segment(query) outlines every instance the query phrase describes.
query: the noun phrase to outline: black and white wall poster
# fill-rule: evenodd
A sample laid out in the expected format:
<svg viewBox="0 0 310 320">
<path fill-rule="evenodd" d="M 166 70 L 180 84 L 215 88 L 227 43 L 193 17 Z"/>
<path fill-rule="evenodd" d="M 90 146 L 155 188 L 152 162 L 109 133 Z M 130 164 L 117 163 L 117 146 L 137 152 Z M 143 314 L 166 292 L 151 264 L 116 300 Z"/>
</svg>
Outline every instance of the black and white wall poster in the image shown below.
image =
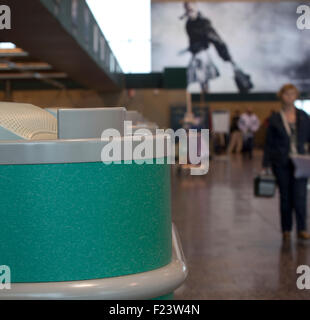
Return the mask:
<svg viewBox="0 0 310 320">
<path fill-rule="evenodd" d="M 300 6 L 304 3 L 297 1 L 286 2 L 152 2 L 152 72 L 161 72 L 166 67 L 187 67 L 188 89 L 193 92 L 210 92 L 219 93 L 276 92 L 282 84 L 290 82 L 295 84 L 301 91 L 307 91 L 310 86 L 310 30 L 298 28 L 297 20 L 303 12 Z"/>
</svg>

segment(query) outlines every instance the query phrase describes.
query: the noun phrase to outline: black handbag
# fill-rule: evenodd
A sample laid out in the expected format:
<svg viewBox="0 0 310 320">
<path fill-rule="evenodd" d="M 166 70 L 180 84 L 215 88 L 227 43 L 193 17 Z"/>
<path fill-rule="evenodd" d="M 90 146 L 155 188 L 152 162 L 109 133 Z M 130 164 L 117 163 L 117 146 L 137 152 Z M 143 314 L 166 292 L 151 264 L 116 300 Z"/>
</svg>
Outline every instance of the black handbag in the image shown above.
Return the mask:
<svg viewBox="0 0 310 320">
<path fill-rule="evenodd" d="M 254 182 L 254 195 L 257 197 L 272 197 L 275 195 L 276 185 L 276 180 L 274 176 L 272 175 L 259 175 L 255 177 Z"/>
</svg>

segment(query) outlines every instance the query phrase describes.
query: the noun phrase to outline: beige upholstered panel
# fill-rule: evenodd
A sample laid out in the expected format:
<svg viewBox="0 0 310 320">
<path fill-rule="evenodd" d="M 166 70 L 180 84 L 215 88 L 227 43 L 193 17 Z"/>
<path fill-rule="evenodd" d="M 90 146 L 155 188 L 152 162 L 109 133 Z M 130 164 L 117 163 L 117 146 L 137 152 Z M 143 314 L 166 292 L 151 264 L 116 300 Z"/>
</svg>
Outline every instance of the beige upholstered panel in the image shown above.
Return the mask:
<svg viewBox="0 0 310 320">
<path fill-rule="evenodd" d="M 50 114 L 46 111 L 40 108 L 30 104 L 16 103 L 0 102 L 0 127 L 17 136 L 21 139 L 30 140 L 40 140 L 57 139 L 57 119 Z"/>
</svg>

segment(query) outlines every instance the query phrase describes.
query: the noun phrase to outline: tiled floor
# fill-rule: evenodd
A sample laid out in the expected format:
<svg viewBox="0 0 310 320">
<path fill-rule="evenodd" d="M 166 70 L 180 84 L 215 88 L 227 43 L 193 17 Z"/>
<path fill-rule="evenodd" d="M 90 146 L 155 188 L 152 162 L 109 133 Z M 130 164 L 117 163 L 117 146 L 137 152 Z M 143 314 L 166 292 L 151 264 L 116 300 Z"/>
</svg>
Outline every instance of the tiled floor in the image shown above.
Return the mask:
<svg viewBox="0 0 310 320">
<path fill-rule="evenodd" d="M 219 157 L 210 163 L 210 171 L 205 177 L 172 175 L 172 182 L 173 186 L 172 197 L 173 219 L 179 231 L 183 247 L 190 271 L 187 281 L 175 294 L 175 299 L 310 299 L 310 290 L 306 291 L 298 290 L 296 286 L 297 275 L 296 270 L 297 266 L 303 264 L 310 265 L 310 243 L 300 242 L 294 239 L 290 245 L 283 245 L 279 226 L 278 195 L 271 199 L 254 198 L 253 193 L 253 179 L 260 169 L 261 156 L 257 154 L 252 162 L 233 155 L 230 160 L 226 157 Z"/>
</svg>

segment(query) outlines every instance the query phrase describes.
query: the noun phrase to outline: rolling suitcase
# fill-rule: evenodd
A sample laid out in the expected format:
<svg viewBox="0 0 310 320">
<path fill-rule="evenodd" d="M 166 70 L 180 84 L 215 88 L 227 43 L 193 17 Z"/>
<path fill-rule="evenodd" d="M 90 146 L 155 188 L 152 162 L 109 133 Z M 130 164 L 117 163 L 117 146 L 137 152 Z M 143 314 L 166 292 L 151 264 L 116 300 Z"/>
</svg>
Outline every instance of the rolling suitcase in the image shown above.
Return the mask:
<svg viewBox="0 0 310 320">
<path fill-rule="evenodd" d="M 251 79 L 250 75 L 246 74 L 241 70 L 240 69 L 236 69 L 235 72 L 235 81 L 240 93 L 247 93 L 254 87 L 252 82 Z"/>
</svg>

